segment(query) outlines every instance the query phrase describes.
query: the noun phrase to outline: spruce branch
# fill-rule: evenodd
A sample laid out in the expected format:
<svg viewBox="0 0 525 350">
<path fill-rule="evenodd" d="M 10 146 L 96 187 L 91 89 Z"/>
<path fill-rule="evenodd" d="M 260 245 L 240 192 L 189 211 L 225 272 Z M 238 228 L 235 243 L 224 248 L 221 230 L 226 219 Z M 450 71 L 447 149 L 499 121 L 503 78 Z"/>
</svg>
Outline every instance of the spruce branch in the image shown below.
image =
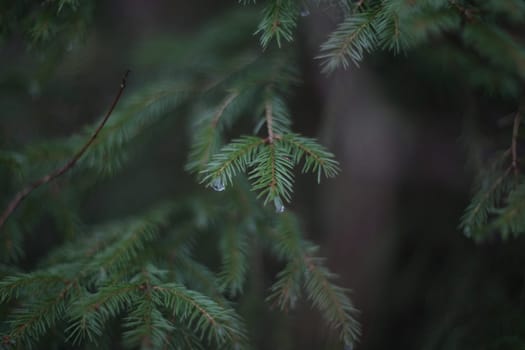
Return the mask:
<svg viewBox="0 0 525 350">
<path fill-rule="evenodd" d="M 488 229 L 496 229 L 501 232 L 502 237 L 506 238 L 511 234 L 516 236 L 525 232 L 525 185 L 522 183 L 515 188 L 508 196 L 505 207 L 494 211 L 499 216 L 489 225 Z"/>
<path fill-rule="evenodd" d="M 467 24 L 462 33 L 462 38 L 465 44 L 476 51 L 483 58 L 487 60 L 494 68 L 508 72 L 508 71 L 522 79 L 525 78 L 525 49 L 521 43 L 516 40 L 510 33 L 494 23 L 475 22 Z"/>
<path fill-rule="evenodd" d="M 490 183 L 489 187 L 481 185 L 479 189 L 473 197 L 470 204 L 467 207 L 461 219 L 460 229 L 461 227 L 467 237 L 472 236 L 474 230 L 482 227 L 487 222 L 489 213 L 497 204 L 508 191 L 508 183 L 507 179 L 512 170 L 512 166 L 508 166 L 502 173 L 497 173 L 495 180 L 490 178 L 495 176 L 490 171 L 483 175 L 483 183 Z M 505 152 L 507 155 L 509 152 Z"/>
<path fill-rule="evenodd" d="M 342 288 L 329 281 L 337 276 L 330 272 L 323 264 L 323 259 L 311 257 L 307 255 L 304 257 L 307 268 L 305 276 L 305 287 L 308 298 L 316 308 L 318 308 L 331 327 L 338 331 L 345 345 L 352 345 L 360 335 L 360 327 L 354 316 L 357 312 L 347 295 L 348 290 Z"/>
<path fill-rule="evenodd" d="M 259 192 L 258 197 L 264 197 L 264 204 L 270 201 L 274 201 L 281 197 L 290 203 L 291 199 L 291 194 L 293 190 L 294 177 L 293 172 L 293 161 L 285 151 L 280 142 L 275 142 L 262 147 L 254 161 L 254 166 L 248 175 L 253 184 L 252 189 Z"/>
<path fill-rule="evenodd" d="M 304 158 L 304 164 L 302 169 L 302 173 L 311 172 L 317 173 L 317 182 L 320 183 L 322 174 L 329 178 L 334 177 L 340 172 L 339 163 L 334 159 L 334 155 L 321 145 L 314 139 L 308 138 L 291 132 L 290 134 L 284 135 L 281 140 L 287 146 L 288 152 L 292 157 L 295 164 L 299 164 Z"/>
<path fill-rule="evenodd" d="M 69 310 L 70 320 L 70 324 L 65 330 L 67 337 L 66 339 L 74 344 L 79 344 L 86 339 L 96 343 L 98 338 L 103 334 L 105 325 L 111 318 L 115 318 L 118 314 L 124 310 L 135 300 L 137 291 L 140 287 L 140 283 L 133 283 L 121 282 L 99 288 L 97 292 L 92 294 L 85 294 L 77 301 L 72 304 Z"/>
<path fill-rule="evenodd" d="M 338 331 L 345 345 L 352 345 L 360 335 L 360 326 L 354 317 L 357 312 L 347 295 L 348 291 L 336 285 L 332 281 L 336 276 L 325 267 L 322 259 L 314 256 L 319 248 L 303 238 L 300 232 L 297 221 L 292 214 L 282 214 L 274 230 L 267 232 L 274 250 L 278 257 L 288 260 L 286 267 L 277 275 L 277 280 L 271 288 L 271 293 L 267 299 L 285 310 L 289 307 L 293 307 L 300 295 L 302 284 L 304 284 L 304 289 L 307 297 L 322 314 L 327 321 L 329 326 Z"/>
<path fill-rule="evenodd" d="M 40 298 L 15 309 L 10 324 L 11 331 L 4 337 L 3 341 L 9 343 L 12 341 L 25 349 L 29 349 L 50 329 L 63 317 L 67 309 L 66 304 L 66 300 L 52 296 Z"/>
<path fill-rule="evenodd" d="M 149 244 L 158 237 L 160 230 L 168 224 L 170 216 L 173 212 L 174 208 L 173 204 L 167 203 L 159 206 L 143 217 L 133 220 L 117 228 L 120 233 L 121 237 L 116 241 L 95 254 L 90 260 L 87 267 L 92 270 L 96 270 L 103 269 L 109 272 L 123 270 L 127 270 L 129 263 L 140 257 L 147 248 Z"/>
<path fill-rule="evenodd" d="M 10 202 L 0 217 L 0 231 L 9 217 L 22 201 L 33 191 L 39 187 L 52 181 L 65 173 L 75 166 L 78 161 L 95 140 L 105 125 L 119 101 L 126 86 L 127 82 L 127 78 L 131 70 L 127 70 L 123 77 L 118 91 L 106 114 L 97 128 L 88 140 L 72 158 L 64 165 L 29 185 L 22 190 L 18 192 Z"/>
<path fill-rule="evenodd" d="M 275 140 L 280 138 L 283 135 L 290 132 L 291 125 L 292 123 L 290 114 L 285 102 L 269 85 L 266 89 L 266 96 L 264 100 L 262 108 L 263 110 L 261 119 L 255 129 L 255 132 L 258 132 L 262 125 L 266 124 L 267 134 L 266 142 L 270 144 Z"/>
<path fill-rule="evenodd" d="M 486 228 L 498 228 L 502 229 L 502 233 L 515 232 L 513 229 L 508 229 L 507 223 L 513 218 L 516 211 L 516 198 L 521 198 L 519 193 L 514 193 L 522 187 L 515 188 L 518 181 L 519 171 L 517 143 L 518 144 L 519 129 L 521 122 L 522 105 L 520 105 L 514 116 L 513 121 L 511 144 L 501 157 L 492 164 L 496 171 L 491 171 L 481 174 L 482 185 L 472 199 L 461 219 L 460 227 L 462 228 L 467 236 L 472 235 L 472 228 L 481 228 L 488 223 L 488 213 L 499 214 L 499 217 Z M 509 176 L 513 171 L 516 182 L 513 184 L 508 180 Z M 507 202 L 505 208 L 501 208 L 504 198 Z M 510 164 L 503 168 L 503 164 L 508 162 L 510 156 Z M 491 186 L 486 186 L 487 182 Z"/>
<path fill-rule="evenodd" d="M 347 69 L 350 61 L 357 65 L 363 59 L 365 52 L 371 52 L 377 45 L 377 36 L 374 29 L 373 24 L 379 12 L 377 8 L 372 10 L 360 12 L 347 17 L 338 27 L 335 31 L 330 34 L 329 38 L 321 47 L 321 54 L 316 57 L 323 60 L 322 65 L 323 72 L 329 73 L 340 67 Z"/>
<path fill-rule="evenodd" d="M 158 306 L 159 302 L 155 300 L 152 291 L 153 283 L 160 283 L 160 281 L 155 275 L 164 272 L 153 266 L 148 266 L 134 279 L 141 282 L 139 289 L 138 296 L 130 306 L 131 310 L 129 314 L 123 321 L 125 330 L 123 334 L 125 340 L 124 344 L 130 347 L 139 347 L 145 349 L 156 349 L 165 348 L 171 345 L 170 340 L 168 335 L 174 331 L 175 327 L 169 319 L 165 318 Z"/>
<path fill-rule="evenodd" d="M 272 306 L 276 306 L 285 311 L 295 308 L 297 302 L 301 295 L 301 282 L 303 277 L 304 265 L 301 260 L 296 259 L 287 263 L 284 269 L 279 272 L 276 277 L 276 281 L 270 288 L 270 294 L 266 300 L 270 302 Z"/>
<path fill-rule="evenodd" d="M 263 9 L 263 18 L 259 24 L 258 28 L 255 34 L 261 34 L 260 41 L 263 48 L 267 47 L 272 39 L 276 40 L 278 47 L 281 47 L 282 43 L 282 39 L 289 41 L 293 41 L 293 31 L 297 24 L 297 19 L 298 9 L 293 0 L 270 0 L 270 3 Z"/>
<path fill-rule="evenodd" d="M 156 300 L 158 300 L 159 305 L 167 309 L 172 315 L 177 317 L 180 321 L 194 326 L 194 333 L 199 335 L 200 339 L 206 339 L 208 343 L 214 342 L 220 345 L 229 344 L 242 344 L 245 340 L 245 334 L 243 325 L 233 309 L 219 304 L 203 294 L 188 289 L 181 285 L 174 283 L 155 285 L 151 288 Z"/>
<path fill-rule="evenodd" d="M 169 335 L 174 332 L 176 328 L 173 323 L 164 316 L 152 299 L 151 291 L 144 291 L 145 297 L 136 301 L 131 307 L 130 315 L 124 319 L 123 327 L 127 330 L 123 332 L 124 344 L 130 348 L 153 349 L 166 349 L 171 348 L 172 344 Z"/>
<path fill-rule="evenodd" d="M 0 303 L 4 303 L 9 301 L 13 298 L 18 298 L 23 293 L 27 293 L 28 289 L 37 287 L 41 288 L 44 286 L 47 288 L 56 288 L 57 285 L 65 282 L 64 277 L 60 275 L 51 273 L 44 273 L 34 272 L 36 273 L 24 274 L 20 274 L 7 277 L 0 281 Z"/>
<path fill-rule="evenodd" d="M 197 172 L 201 171 L 205 168 L 211 157 L 217 150 L 221 141 L 221 129 L 218 124 L 225 114 L 227 109 L 233 104 L 240 94 L 236 89 L 226 96 L 222 102 L 217 108 L 210 120 L 207 112 L 206 117 L 198 121 L 194 127 L 195 131 L 193 138 L 193 143 L 188 157 L 188 161 L 185 167 L 186 170 L 192 172 Z"/>
<path fill-rule="evenodd" d="M 240 173 L 245 172 L 247 168 L 254 160 L 260 146 L 264 144 L 265 140 L 259 137 L 245 136 L 234 140 L 225 146 L 217 153 L 213 156 L 207 167 L 203 172 L 205 175 L 202 181 L 208 183 L 208 186 L 212 186 L 213 182 L 218 179 L 225 185 L 232 184 L 233 182 L 233 177 Z"/>
<path fill-rule="evenodd" d="M 219 274 L 219 285 L 221 290 L 226 292 L 232 297 L 242 293 L 244 283 L 248 269 L 248 250 L 249 248 L 248 237 L 243 227 L 232 226 L 226 228 L 221 236 L 219 249 L 220 249 L 222 263 L 221 270 Z"/>
</svg>

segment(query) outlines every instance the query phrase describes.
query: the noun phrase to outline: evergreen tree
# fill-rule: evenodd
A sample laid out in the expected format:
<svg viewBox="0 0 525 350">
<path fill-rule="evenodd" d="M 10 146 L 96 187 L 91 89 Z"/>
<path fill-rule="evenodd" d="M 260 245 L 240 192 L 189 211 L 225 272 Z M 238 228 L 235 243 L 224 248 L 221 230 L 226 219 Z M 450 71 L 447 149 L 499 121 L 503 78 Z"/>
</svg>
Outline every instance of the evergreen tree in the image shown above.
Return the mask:
<svg viewBox="0 0 525 350">
<path fill-rule="evenodd" d="M 316 308 L 345 348 L 351 348 L 361 334 L 356 312 L 345 289 L 337 285 L 314 243 L 304 237 L 299 218 L 286 208 L 293 200 L 295 176 L 312 172 L 317 182 L 336 176 L 340 170 L 334 155 L 316 140 L 294 131 L 289 105 L 290 96 L 300 81 L 294 42 L 299 18 L 311 9 L 334 6 L 343 18 L 321 47 L 318 57 L 323 73 L 330 74 L 358 63 L 374 51 L 383 50 L 413 58 L 426 68 L 447 65 L 462 73 L 462 82 L 478 94 L 493 93 L 516 105 L 507 136 L 489 143 L 479 142 L 479 131 L 470 124 L 464 133 L 470 156 L 480 170 L 475 193 L 459 224 L 467 236 L 481 242 L 496 235 L 506 238 L 523 233 L 525 223 L 524 190 L 520 152 L 521 98 L 525 73 L 525 51 L 519 31 L 525 19 L 525 3 L 519 0 L 339 0 L 269 0 L 259 3 L 243 1 L 191 37 L 152 40 L 133 54 L 138 67 L 151 67 L 149 72 L 134 71 L 115 81 L 116 95 L 102 118 L 71 137 L 21 145 L 15 136 L 3 140 L 0 158 L 4 211 L 0 219 L 2 330 L 3 349 L 106 347 L 169 349 L 249 348 L 251 331 L 245 324 L 238 307 L 253 291 L 251 270 L 260 263 L 262 251 L 270 253 L 282 265 L 267 294 L 268 305 L 289 312 L 302 298 Z M 126 217 L 112 216 L 104 223 L 85 222 L 81 204 L 98 180 L 121 179 L 139 155 L 164 148 L 155 141 L 169 138 L 188 141 L 185 169 L 199 186 L 188 192 L 181 190 Z M 58 60 L 83 42 L 97 7 L 94 1 L 61 0 L 36 2 L 26 1 L 0 5 L 0 34 L 4 43 L 19 35 L 41 62 L 19 76 L 38 77 L 43 83 L 55 71 Z M 30 256 L 29 243 L 51 230 L 53 238 L 44 256 Z M 260 37 L 259 48 L 251 33 Z"/>
</svg>

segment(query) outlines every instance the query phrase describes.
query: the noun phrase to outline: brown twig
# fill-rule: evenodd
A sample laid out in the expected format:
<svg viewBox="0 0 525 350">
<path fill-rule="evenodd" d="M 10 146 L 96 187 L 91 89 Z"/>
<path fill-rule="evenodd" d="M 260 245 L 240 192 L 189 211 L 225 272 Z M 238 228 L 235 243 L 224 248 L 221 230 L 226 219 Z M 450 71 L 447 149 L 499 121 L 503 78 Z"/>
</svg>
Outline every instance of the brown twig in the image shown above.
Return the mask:
<svg viewBox="0 0 525 350">
<path fill-rule="evenodd" d="M 522 111 L 518 110 L 514 118 L 514 121 L 512 137 L 511 149 L 512 155 L 512 167 L 514 171 L 515 176 L 517 177 L 519 172 L 518 166 L 517 153 L 517 142 L 520 124 L 521 122 L 521 112 Z"/>
<path fill-rule="evenodd" d="M 273 116 L 272 105 L 271 101 L 267 101 L 265 105 L 265 115 L 267 127 L 268 135 L 268 141 L 270 144 L 273 143 L 274 138 L 273 127 Z"/>
<path fill-rule="evenodd" d="M 127 78 L 131 70 L 127 70 L 123 77 L 117 94 L 105 116 L 95 131 L 79 151 L 63 166 L 58 168 L 29 185 L 17 193 L 0 216 L 0 231 L 7 220 L 22 201 L 33 191 L 39 187 L 52 181 L 65 173 L 75 166 L 77 162 L 96 139 L 98 135 L 105 125 L 119 101 L 126 86 Z"/>
<path fill-rule="evenodd" d="M 227 97 L 219 107 L 212 120 L 212 127 L 216 127 L 219 121 L 227 107 L 239 96 L 239 92 L 235 91 L 228 96 Z"/>
</svg>

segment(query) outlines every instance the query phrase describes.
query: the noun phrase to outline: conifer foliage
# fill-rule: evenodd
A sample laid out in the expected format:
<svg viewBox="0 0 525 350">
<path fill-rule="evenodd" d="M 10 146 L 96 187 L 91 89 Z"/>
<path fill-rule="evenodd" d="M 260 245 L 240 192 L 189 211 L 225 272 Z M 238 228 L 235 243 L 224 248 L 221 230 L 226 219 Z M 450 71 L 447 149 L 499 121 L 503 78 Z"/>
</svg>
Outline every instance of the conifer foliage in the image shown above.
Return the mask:
<svg viewBox="0 0 525 350">
<path fill-rule="evenodd" d="M 32 349 L 56 347 L 170 349 L 241 349 L 250 347 L 250 332 L 235 306 L 248 290 L 251 265 L 257 263 L 257 251 L 264 247 L 285 265 L 268 292 L 268 305 L 289 311 L 295 307 L 301 294 L 317 309 L 345 345 L 354 344 L 359 334 L 356 311 L 344 290 L 333 283 L 335 278 L 316 254 L 317 247 L 303 238 L 296 217 L 284 208 L 291 201 L 296 173 L 313 173 L 318 181 L 338 175 L 339 169 L 335 156 L 314 139 L 302 136 L 293 130 L 287 99 L 300 79 L 291 62 L 295 59 L 288 48 L 271 49 L 269 39 L 291 40 L 296 22 L 296 3 L 278 0 L 263 11 L 263 19 L 257 30 L 251 27 L 255 13 L 249 7 L 235 11 L 213 25 L 213 37 L 206 29 L 192 39 L 194 47 L 181 39 L 180 47 L 158 42 L 156 50 L 177 53 L 181 47 L 192 56 L 204 51 L 214 63 L 185 61 L 186 54 L 176 58 L 181 71 L 173 79 L 152 80 L 138 86 L 123 81 L 116 99 L 106 116 L 77 135 L 62 139 L 31 144 L 20 150 L 2 150 L 1 157 L 12 200 L 3 202 L 11 209 L 5 211 L 1 229 L 2 275 L 0 282 L 0 301 L 5 311 L 2 317 L 2 349 Z M 89 187 L 92 178 L 121 177 L 139 140 L 154 130 L 173 128 L 173 115 L 182 124 L 182 114 L 188 114 L 190 144 L 185 168 L 203 187 L 215 190 L 187 197 L 181 196 L 125 219 L 115 218 L 103 224 L 82 223 L 75 204 Z M 19 263 L 27 260 L 24 237 L 38 228 L 41 217 L 50 215 L 61 241 L 46 256 L 30 262 L 35 267 L 23 268 Z M 249 34 L 239 41 L 239 26 L 262 33 L 262 44 L 268 48 L 262 55 Z M 144 57 L 138 49 L 136 61 L 157 59 L 156 66 L 166 65 L 170 58 L 152 55 Z M 60 16 L 66 7 L 80 16 L 80 3 L 62 2 L 56 13 Z M 203 260 L 199 241 L 216 248 L 212 258 Z M 58 195 L 49 191 L 48 183 L 57 183 L 62 189 Z M 227 42 L 218 43 L 214 35 L 220 29 Z M 12 18 L 15 24 L 25 20 L 22 13 Z M 266 24 L 283 23 L 268 32 Z M 17 192 L 35 178 L 43 179 Z M 31 43 L 38 43 L 41 36 L 29 38 Z M 49 201 L 54 204 L 48 207 L 35 205 Z M 226 71 L 218 76 L 216 66 Z"/>
<path fill-rule="evenodd" d="M 40 142 L 16 149 L 3 147 L 0 153 L 4 197 L 15 196 L 25 183 L 50 173 L 75 158 L 71 167 L 46 182 L 60 178 L 60 191 L 53 193 L 47 188 L 29 191 L 20 207 L 8 213 L 0 230 L 1 272 L 0 286 L 2 349 L 122 347 L 148 349 L 241 349 L 250 347 L 250 331 L 236 306 L 250 290 L 250 270 L 265 249 L 284 265 L 267 292 L 268 304 L 290 312 L 302 297 L 317 309 L 345 346 L 351 347 L 361 333 L 354 308 L 345 289 L 335 285 L 335 275 L 328 270 L 315 245 L 302 236 L 298 217 L 284 208 L 292 201 L 296 173 L 313 173 L 318 181 L 338 175 L 339 167 L 334 155 L 316 140 L 296 133 L 288 106 L 290 93 L 300 80 L 292 50 L 296 27 L 308 9 L 336 6 L 344 17 L 320 48 L 319 62 L 326 74 L 361 62 L 368 54 L 381 49 L 399 53 L 434 44 L 429 64 L 443 64 L 453 56 L 458 70 L 468 66 L 465 75 L 471 87 L 494 91 L 519 101 L 525 74 L 525 48 L 511 26 L 525 21 L 525 6 L 521 0 L 404 0 L 314 1 L 268 0 L 261 3 L 246 1 L 190 39 L 153 42 L 150 47 L 138 49 L 133 60 L 143 67 L 170 67 L 170 78 L 144 80 L 140 86 L 130 87 L 115 110 L 77 135 L 57 140 Z M 133 153 L 145 134 L 178 129 L 187 124 L 189 143 L 185 168 L 201 187 L 216 190 L 178 196 L 126 219 L 114 218 L 103 224 L 81 223 L 80 202 L 94 179 L 124 176 L 125 165 L 133 162 Z M 525 194 L 519 149 L 522 108 L 515 115 L 509 144 L 491 162 L 484 159 L 477 192 L 460 223 L 466 234 L 481 240 L 496 231 L 506 236 L 522 233 L 525 227 Z M 43 49 L 40 45 L 48 39 L 63 49 L 80 38 L 91 18 L 94 2 L 66 1 L 45 1 L 38 9 L 27 1 L 1 7 L 0 35 L 6 41 L 20 25 L 32 50 Z M 45 256 L 27 264 L 25 237 L 36 231 L 43 217 L 50 218 L 60 242 Z M 259 36 L 263 51 L 253 43 L 251 32 Z M 214 248 L 213 253 L 202 248 L 201 241 Z"/>
</svg>

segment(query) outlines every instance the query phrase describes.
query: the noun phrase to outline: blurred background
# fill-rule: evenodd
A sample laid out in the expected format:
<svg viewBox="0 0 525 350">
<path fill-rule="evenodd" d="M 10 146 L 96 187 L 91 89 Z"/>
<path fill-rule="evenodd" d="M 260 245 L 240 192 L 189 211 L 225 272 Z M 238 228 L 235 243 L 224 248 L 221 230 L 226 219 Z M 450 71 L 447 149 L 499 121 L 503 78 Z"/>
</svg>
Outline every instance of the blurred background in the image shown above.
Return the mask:
<svg viewBox="0 0 525 350">
<path fill-rule="evenodd" d="M 471 91 L 454 65 L 437 65 L 426 59 L 428 46 L 403 55 L 376 54 L 366 59 L 364 65 L 328 75 L 321 74 L 318 59 L 319 47 L 343 15 L 335 7 L 309 8 L 299 22 L 297 39 L 285 49 L 294 52 L 302 82 L 293 89 L 289 102 L 296 132 L 317 138 L 335 154 L 343 169 L 339 177 L 315 185 L 311 177 L 298 177 L 291 209 L 300 215 L 306 236 L 319 244 L 329 267 L 339 275 L 339 284 L 350 289 L 364 332 L 354 350 L 391 349 L 525 349 L 524 282 L 523 238 L 505 242 L 495 238 L 479 244 L 465 237 L 457 227 L 470 197 L 473 174 L 463 142 L 465 123 L 474 118 L 490 133 L 507 132 L 494 127 L 496 118 L 507 114 L 516 108 L 501 98 Z M 59 36 L 41 48 L 27 48 L 23 33 L 14 30 L 0 45 L 0 148 L 14 151 L 46 139 L 65 138 L 77 132 L 100 116 L 113 98 L 123 72 L 130 68 L 129 90 L 138 89 L 145 81 L 185 76 L 179 62 L 193 62 L 204 67 L 234 66 L 240 54 L 265 55 L 254 33 L 260 8 L 241 6 L 234 1 L 118 0 L 93 2 L 92 23 L 78 22 L 84 35 L 76 41 Z M 85 195 L 74 204 L 81 214 L 76 220 L 91 224 L 139 211 L 162 198 L 190 194 L 200 187 L 184 169 L 188 148 L 187 124 L 175 120 L 168 128 L 149 132 L 133 146 L 132 158 L 116 176 L 108 176 L 84 186 Z M 337 349 L 319 316 L 306 303 L 287 315 L 271 310 L 264 304 L 264 289 L 244 311 L 257 349 Z M 29 267 L 53 245 L 53 236 L 47 233 L 55 224 L 43 220 L 35 231 L 25 263 Z M 217 52 L 199 51 L 197 33 L 205 33 L 206 44 Z M 3 204 L 11 197 L 11 183 L 0 183 Z M 271 280 L 275 271 L 271 267 L 255 272 Z M 37 168 L 34 174 L 23 175 L 29 180 L 41 174 Z M 223 31 L 228 24 L 233 30 Z"/>
</svg>

